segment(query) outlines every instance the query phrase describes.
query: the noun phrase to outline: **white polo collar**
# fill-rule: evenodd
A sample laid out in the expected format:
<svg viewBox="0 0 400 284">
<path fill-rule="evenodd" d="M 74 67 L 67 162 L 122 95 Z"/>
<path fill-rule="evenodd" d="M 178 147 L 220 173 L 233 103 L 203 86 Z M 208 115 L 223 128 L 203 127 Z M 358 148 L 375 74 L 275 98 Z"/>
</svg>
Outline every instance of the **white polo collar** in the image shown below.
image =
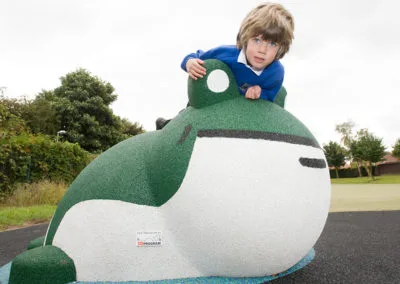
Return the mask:
<svg viewBox="0 0 400 284">
<path fill-rule="evenodd" d="M 264 70 L 257 71 L 259 70 L 255 70 L 249 65 L 248 64 L 245 53 L 243 50 L 242 48 L 238 56 L 237 62 L 240 63 L 244 64 L 247 67 L 253 71 L 256 75 L 260 76 L 260 75 L 263 71 Z"/>
</svg>

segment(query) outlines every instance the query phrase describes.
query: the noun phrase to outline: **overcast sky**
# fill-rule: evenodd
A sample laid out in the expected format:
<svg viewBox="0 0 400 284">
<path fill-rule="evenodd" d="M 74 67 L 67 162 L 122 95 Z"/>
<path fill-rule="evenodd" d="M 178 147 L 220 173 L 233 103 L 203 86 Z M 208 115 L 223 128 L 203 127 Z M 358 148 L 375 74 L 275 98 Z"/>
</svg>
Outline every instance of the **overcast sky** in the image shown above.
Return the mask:
<svg viewBox="0 0 400 284">
<path fill-rule="evenodd" d="M 184 56 L 199 49 L 206 50 L 222 44 L 234 44 L 239 26 L 246 13 L 263 1 L 173 0 L 168 1 L 70 0 L 0 0 L 0 86 L 6 86 L 5 95 L 9 97 L 27 96 L 32 98 L 43 89 L 50 90 L 60 86 L 60 77 L 79 68 L 84 68 L 104 81 L 111 82 L 119 97 L 112 105 L 115 115 L 141 123 L 148 132 L 154 130 L 156 118 L 162 116 L 168 118 L 175 116 L 187 103 L 187 74 L 179 68 Z M 325 1 L 280 1 L 295 17 L 295 39 L 290 51 L 282 60 L 285 70 L 284 85 L 288 92 L 286 108 L 309 128 L 322 146 L 331 140 L 339 142 L 340 137 L 335 131 L 335 125 L 351 119 L 356 123 L 356 129 L 366 128 L 382 139 L 389 151 L 400 136 L 400 95 L 398 85 L 400 58 L 400 2 L 394 0 L 380 1 Z"/>
</svg>

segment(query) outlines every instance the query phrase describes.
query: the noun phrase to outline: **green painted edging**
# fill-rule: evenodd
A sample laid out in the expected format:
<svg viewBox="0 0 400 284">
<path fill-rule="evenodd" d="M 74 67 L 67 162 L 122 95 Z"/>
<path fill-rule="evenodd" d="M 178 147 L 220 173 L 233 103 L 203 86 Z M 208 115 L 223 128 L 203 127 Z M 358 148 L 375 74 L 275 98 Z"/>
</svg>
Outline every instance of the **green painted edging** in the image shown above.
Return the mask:
<svg viewBox="0 0 400 284">
<path fill-rule="evenodd" d="M 28 250 L 43 246 L 45 238 L 45 236 L 41 236 L 43 237 L 40 237 L 31 241 L 28 246 L 27 248 Z"/>
<path fill-rule="evenodd" d="M 74 281 L 76 280 L 76 270 L 73 261 L 59 248 L 52 246 L 47 246 L 43 247 L 40 247 L 29 250 L 19 255 L 13 260 L 11 265 L 9 283 L 12 284 L 30 284 L 34 283 L 49 284 L 62 284 Z"/>
</svg>

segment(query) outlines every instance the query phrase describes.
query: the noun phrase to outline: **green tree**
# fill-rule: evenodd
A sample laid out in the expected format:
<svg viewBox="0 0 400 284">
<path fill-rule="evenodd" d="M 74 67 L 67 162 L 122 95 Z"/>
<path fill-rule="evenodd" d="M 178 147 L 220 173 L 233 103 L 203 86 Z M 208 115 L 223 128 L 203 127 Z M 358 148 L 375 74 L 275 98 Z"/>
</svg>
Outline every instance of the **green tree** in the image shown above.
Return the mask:
<svg viewBox="0 0 400 284">
<path fill-rule="evenodd" d="M 94 76 L 84 69 L 79 69 L 77 71 L 67 74 L 65 77 L 61 77 L 61 86 L 54 90 L 54 95 L 56 98 L 55 106 L 60 120 L 60 129 L 66 130 L 66 134 L 67 140 L 74 143 L 77 142 L 85 149 L 92 152 L 103 151 L 117 143 L 124 138 L 120 130 L 122 126 L 119 117 L 115 116 L 109 105 L 116 100 L 117 96 L 114 92 L 113 86 L 109 83 L 105 82 Z"/>
<path fill-rule="evenodd" d="M 373 164 L 382 160 L 385 154 L 385 148 L 382 142 L 382 138 L 377 137 L 366 129 L 361 129 L 357 134 L 357 139 L 352 142 L 351 146 L 351 150 L 354 157 L 362 161 L 362 164 L 367 171 L 368 175 L 371 179 L 375 179 L 373 175 L 372 168 Z"/>
<path fill-rule="evenodd" d="M 20 99 L 7 99 L 1 94 L 0 98 L 2 107 L 1 111 L 2 119 L 2 130 L 3 136 L 6 132 L 16 136 L 23 130 L 35 134 L 45 134 L 54 139 L 60 130 L 67 131 L 61 138 L 73 143 L 77 143 L 83 148 L 91 152 L 103 151 L 121 141 L 130 137 L 144 132 L 143 127 L 137 123 L 132 123 L 115 115 L 110 107 L 111 103 L 115 101 L 117 97 L 111 84 L 103 81 L 83 69 L 79 69 L 61 78 L 61 86 L 51 91 L 42 90 L 34 100 Z"/>
<path fill-rule="evenodd" d="M 352 141 L 354 139 L 353 134 L 353 128 L 355 127 L 355 123 L 353 121 L 349 120 L 348 121 L 340 124 L 336 125 L 335 129 L 340 135 L 341 133 L 341 141 L 345 147 L 349 148 Z"/>
<path fill-rule="evenodd" d="M 23 97 L 24 98 L 10 98 L 3 96 L 1 97 L 0 98 L 0 103 L 6 108 L 9 113 L 17 117 L 21 117 L 24 110 L 24 103 L 27 99 Z"/>
<path fill-rule="evenodd" d="M 24 133 L 29 132 L 29 130 L 26 126 L 25 122 L 19 115 L 19 106 L 16 100 L 10 99 L 12 100 L 2 97 L 0 99 L 0 139 L 17 135 Z"/>
<path fill-rule="evenodd" d="M 121 129 L 122 133 L 126 136 L 126 138 L 140 134 L 145 132 L 142 126 L 138 122 L 132 123 L 128 120 L 124 118 L 124 119 L 121 120 Z"/>
<path fill-rule="evenodd" d="M 12 152 L 9 146 L 9 140 L 20 135 L 24 135 L 29 132 L 25 124 L 25 123 L 19 116 L 15 115 L 17 108 L 15 108 L 16 104 L 16 100 L 12 99 L 12 100 L 6 98 L 2 96 L 0 99 L 0 200 L 5 196 L 4 194 L 9 190 L 14 180 L 15 172 L 19 170 L 18 166 L 15 160 L 19 159 L 20 157 L 19 153 L 16 153 L 16 157 L 14 160 L 11 156 Z"/>
<path fill-rule="evenodd" d="M 397 139 L 397 140 L 393 148 L 392 155 L 396 157 L 400 158 L 400 139 Z"/>
<path fill-rule="evenodd" d="M 22 117 L 31 130 L 35 134 L 39 134 L 39 133 L 48 135 L 53 136 L 60 130 L 60 119 L 57 113 L 56 106 L 56 99 L 52 91 L 41 90 L 43 91 L 36 96 L 36 98 L 32 101 L 26 101 L 25 104 L 24 110 L 22 113 Z"/>
<path fill-rule="evenodd" d="M 336 125 L 335 129 L 340 135 L 341 133 L 341 143 L 346 147 L 347 151 L 347 155 L 351 161 L 352 161 L 356 162 L 359 176 L 360 177 L 362 176 L 361 171 L 362 161 L 354 156 L 352 153 L 352 146 L 351 146 L 355 138 L 353 134 L 353 129 L 356 124 L 351 120 L 347 120 L 349 121 Z"/>
<path fill-rule="evenodd" d="M 345 164 L 346 150 L 346 149 L 338 144 L 338 143 L 330 141 L 328 145 L 324 145 L 323 147 L 324 151 L 327 161 L 328 165 L 335 168 L 336 176 L 336 178 L 339 178 L 338 169 Z"/>
</svg>

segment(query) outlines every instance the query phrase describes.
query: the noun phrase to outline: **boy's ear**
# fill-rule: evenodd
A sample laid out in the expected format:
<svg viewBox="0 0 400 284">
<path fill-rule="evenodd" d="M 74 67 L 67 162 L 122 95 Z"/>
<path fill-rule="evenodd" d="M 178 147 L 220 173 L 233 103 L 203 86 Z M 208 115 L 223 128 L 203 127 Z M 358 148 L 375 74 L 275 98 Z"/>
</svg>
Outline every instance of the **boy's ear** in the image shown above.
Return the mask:
<svg viewBox="0 0 400 284">
<path fill-rule="evenodd" d="M 195 108 L 202 108 L 226 100 L 240 96 L 235 79 L 231 71 L 227 65 L 220 61 L 215 59 L 209 59 L 204 61 L 204 66 L 206 69 L 206 75 L 202 78 L 195 80 L 189 77 L 188 82 L 188 93 L 190 105 Z"/>
</svg>

